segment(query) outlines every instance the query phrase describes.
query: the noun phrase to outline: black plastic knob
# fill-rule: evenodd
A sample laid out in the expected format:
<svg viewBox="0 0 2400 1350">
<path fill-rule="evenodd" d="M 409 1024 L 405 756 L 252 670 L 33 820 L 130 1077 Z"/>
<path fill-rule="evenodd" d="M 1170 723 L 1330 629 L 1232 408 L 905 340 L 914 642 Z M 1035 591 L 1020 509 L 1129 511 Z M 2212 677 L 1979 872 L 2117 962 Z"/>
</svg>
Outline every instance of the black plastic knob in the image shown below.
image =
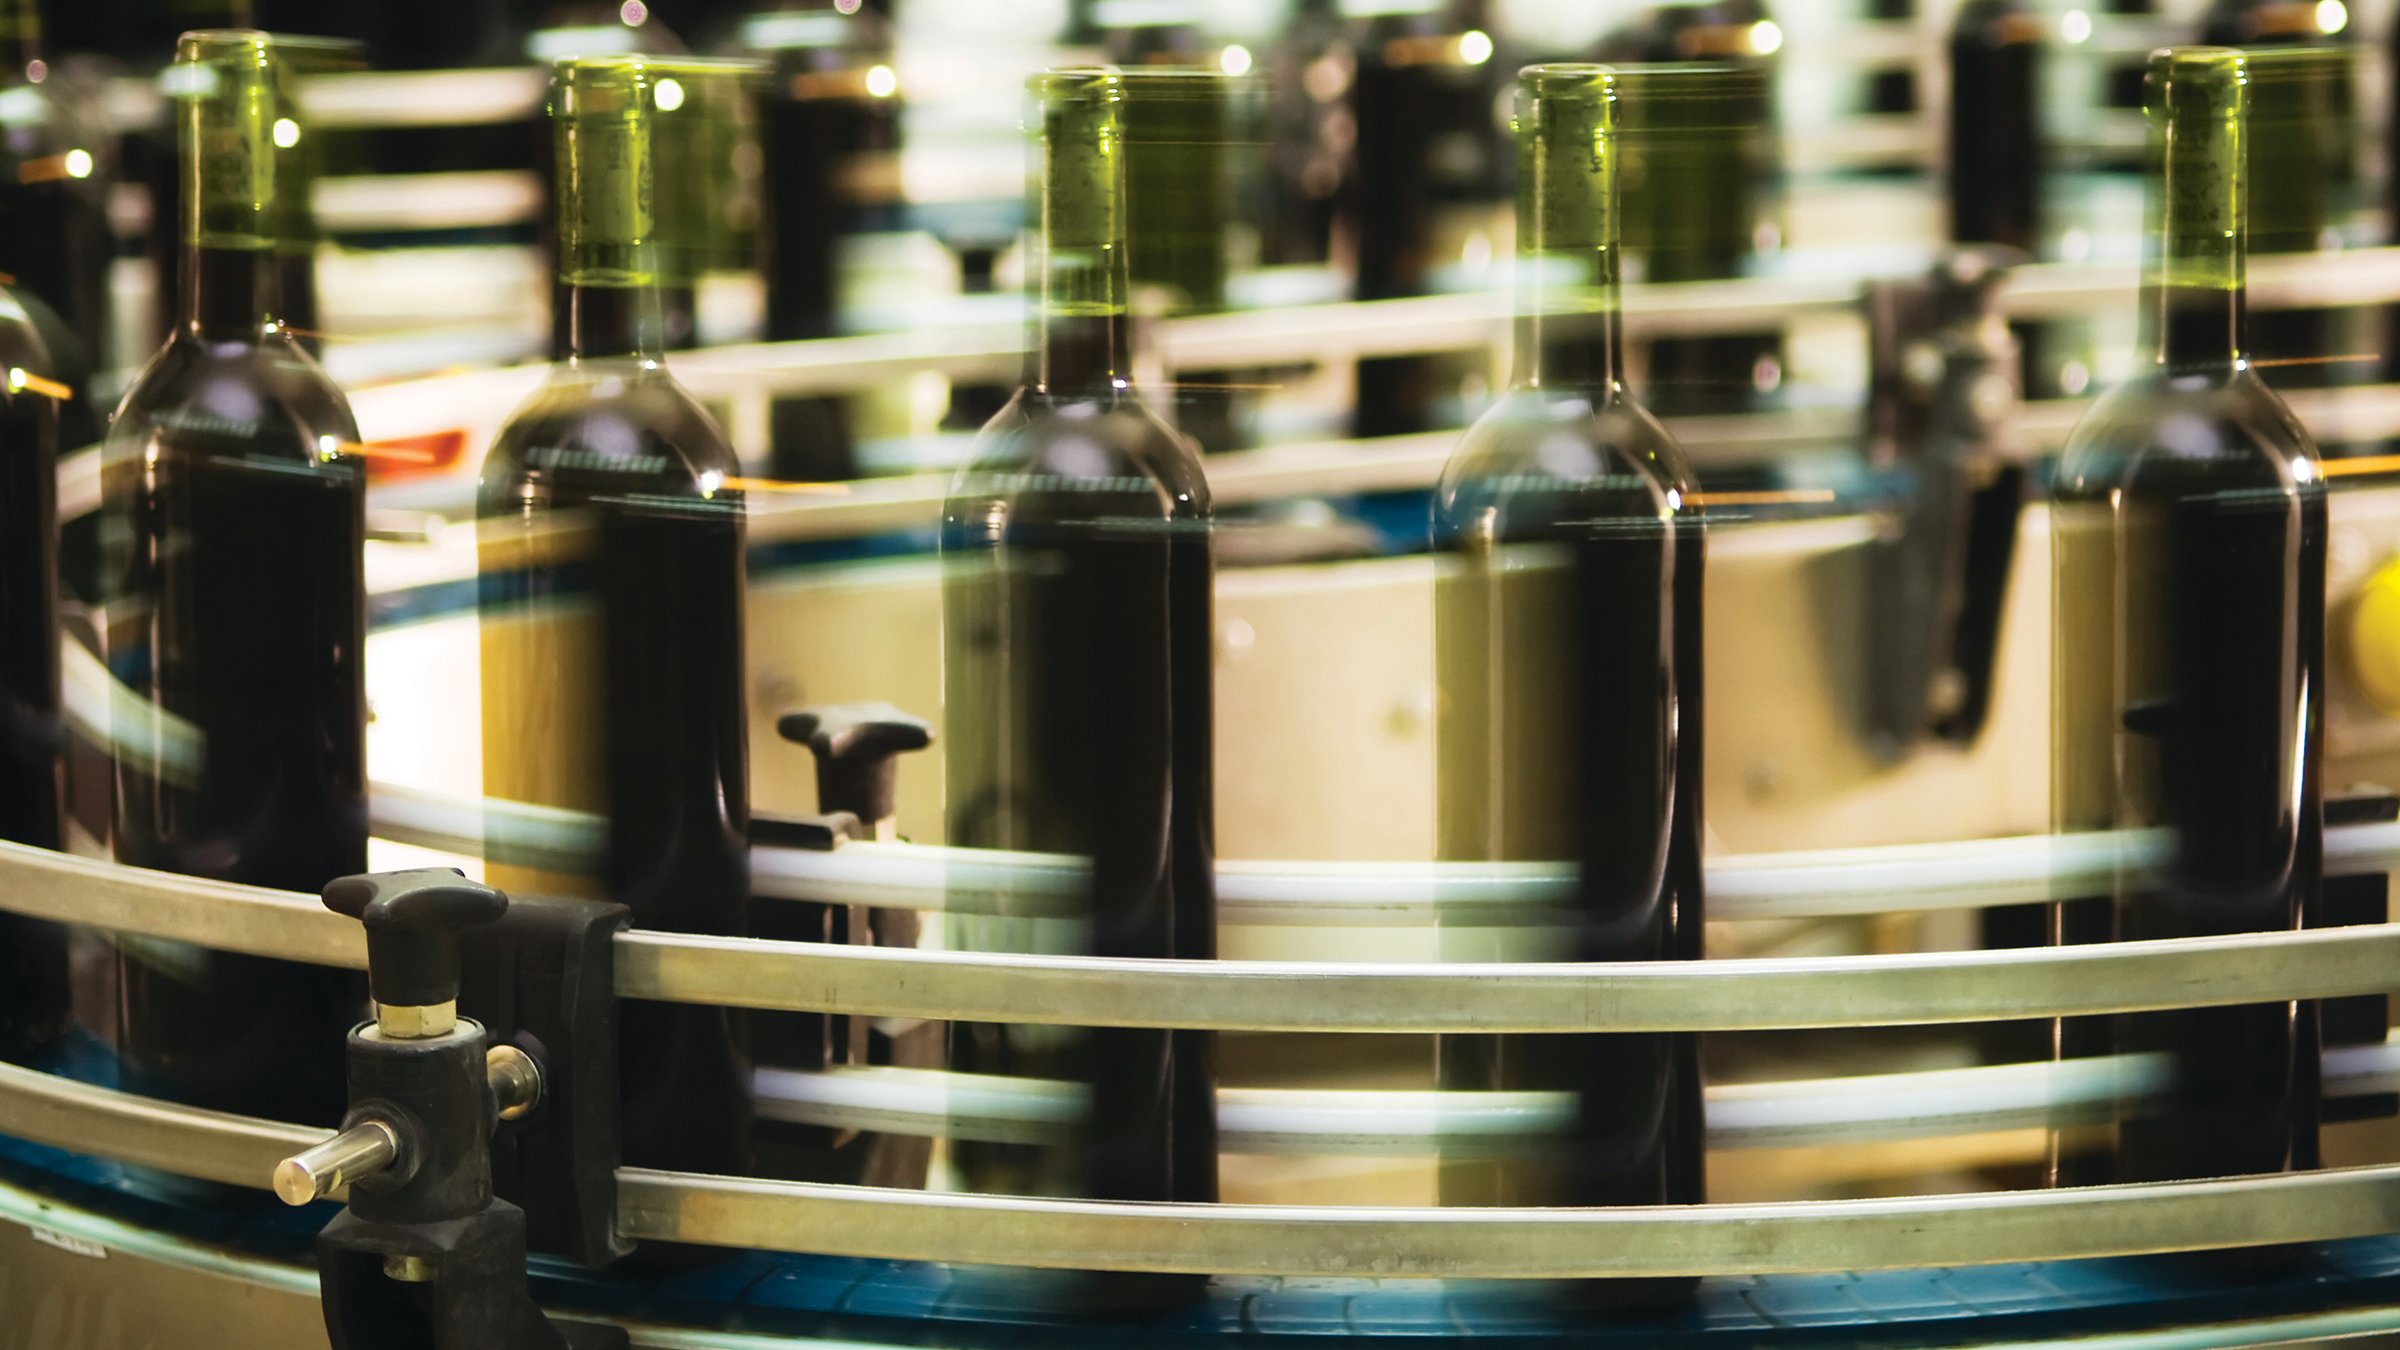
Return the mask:
<svg viewBox="0 0 2400 1350">
<path fill-rule="evenodd" d="M 934 737 L 929 723 L 885 703 L 856 703 L 804 709 L 785 714 L 778 721 L 778 731 L 786 740 L 808 746 L 816 758 L 819 813 L 847 812 L 869 826 L 894 815 L 898 755 L 930 746 Z"/>
<path fill-rule="evenodd" d="M 325 886 L 320 896 L 327 909 L 360 920 L 367 930 L 370 992 L 377 1003 L 387 1007 L 424 1007 L 456 1001 L 460 985 L 459 934 L 468 928 L 499 920 L 510 904 L 504 892 L 467 879 L 453 868 L 429 868 L 341 877 Z"/>
</svg>

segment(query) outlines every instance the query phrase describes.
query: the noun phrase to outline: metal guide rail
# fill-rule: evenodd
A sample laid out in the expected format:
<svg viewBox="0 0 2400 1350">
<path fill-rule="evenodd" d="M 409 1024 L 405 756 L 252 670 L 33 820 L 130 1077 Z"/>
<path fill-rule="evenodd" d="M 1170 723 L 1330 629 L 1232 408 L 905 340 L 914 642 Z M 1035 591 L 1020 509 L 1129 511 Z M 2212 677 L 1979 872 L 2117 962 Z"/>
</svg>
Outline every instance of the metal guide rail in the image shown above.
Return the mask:
<svg viewBox="0 0 2400 1350">
<path fill-rule="evenodd" d="M 1835 1271 L 2080 1257 L 2334 1239 L 2400 1230 L 2400 1164 L 2204 1182 L 1886 1199 L 1599 1210 L 1129 1204 L 951 1194 L 618 1170 L 615 1226 L 622 1237 L 893 1259 L 1146 1271 L 1339 1276 L 1551 1277 Z M 1344 1032 L 1709 1030 L 1909 1024 L 2086 1014 L 2386 992 L 2400 983 L 2400 924 L 2080 948 L 1636 965 L 1348 965 L 1283 962 L 1186 962 L 977 955 L 628 933 L 615 938 L 616 992 L 624 997 L 794 1010 L 1011 1022 Z M 363 965 L 360 929 L 309 897 L 151 872 L 0 845 L 0 907 L 21 914 L 314 964 Z M 0 1066 L 0 1132 L 207 1180 L 263 1187 L 280 1158 L 327 1135 L 304 1127 L 182 1108 L 25 1069 Z M 2346 827 L 2330 848 L 2352 869 L 2400 860 L 2400 837 L 2387 827 Z M 2044 1078 L 2012 1109 L 2073 1109 L 2077 1084 Z M 2392 1070 L 2376 1047 L 2332 1074 L 2379 1084 Z M 1875 886 L 1872 850 L 1859 851 L 1863 884 Z M 1819 1095 L 1860 1090 L 1829 1082 Z"/>
</svg>

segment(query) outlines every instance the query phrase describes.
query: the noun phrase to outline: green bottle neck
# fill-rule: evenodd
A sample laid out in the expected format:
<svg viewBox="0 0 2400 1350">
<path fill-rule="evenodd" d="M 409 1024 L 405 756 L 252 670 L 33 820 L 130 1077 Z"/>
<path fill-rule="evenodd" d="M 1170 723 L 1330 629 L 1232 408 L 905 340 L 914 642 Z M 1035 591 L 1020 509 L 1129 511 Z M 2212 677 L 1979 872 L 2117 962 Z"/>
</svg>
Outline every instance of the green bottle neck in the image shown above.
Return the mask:
<svg viewBox="0 0 2400 1350">
<path fill-rule="evenodd" d="M 1613 398 L 1621 387 L 1620 245 L 1613 73 L 1597 66 L 1548 66 L 1529 68 L 1520 80 L 1516 114 L 1519 157 L 1517 299 L 1513 383 Z"/>
<path fill-rule="evenodd" d="M 563 318 L 559 354 L 571 360 L 635 357 L 655 360 L 664 356 L 653 177 L 651 106 L 641 70 L 611 68 L 574 72 L 571 86 L 562 92 L 555 123 L 559 206 L 556 296 Z"/>
<path fill-rule="evenodd" d="M 2244 134 L 2247 77 L 2241 52 L 2225 48 L 2174 48 L 2154 54 L 2146 77 L 2149 132 L 2149 250 L 2142 295 L 2142 350 L 2150 363 L 2172 374 L 2236 368 L 2243 361 L 2247 194 Z"/>
<path fill-rule="evenodd" d="M 0 0 L 0 87 L 9 87 L 33 78 L 44 59 L 41 22 L 38 6 L 33 0 Z"/>
<path fill-rule="evenodd" d="M 1113 72 L 1058 72 L 1036 81 L 1044 100 L 1044 161 L 1042 181 L 1041 329 L 1030 382 L 1052 395 L 1106 397 L 1127 390 L 1131 377 L 1121 84 Z"/>
<path fill-rule="evenodd" d="M 185 246 L 180 317 L 182 329 L 208 342 L 258 342 L 281 316 L 283 295 L 278 255 L 273 249 L 254 247 L 221 247 L 192 241 Z"/>
</svg>

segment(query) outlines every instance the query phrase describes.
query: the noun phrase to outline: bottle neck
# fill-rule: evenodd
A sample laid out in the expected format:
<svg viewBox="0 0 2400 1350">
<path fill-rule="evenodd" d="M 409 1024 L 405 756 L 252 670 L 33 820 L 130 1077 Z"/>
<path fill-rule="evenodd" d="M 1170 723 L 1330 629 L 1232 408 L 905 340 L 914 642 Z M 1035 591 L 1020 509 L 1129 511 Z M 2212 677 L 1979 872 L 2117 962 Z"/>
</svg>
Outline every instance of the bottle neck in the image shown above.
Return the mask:
<svg viewBox="0 0 2400 1350">
<path fill-rule="evenodd" d="M 12 86 L 34 77 L 33 73 L 43 60 L 42 30 L 38 9 L 33 0 L 0 0 L 0 87 Z"/>
<path fill-rule="evenodd" d="M 1041 319 L 1031 383 L 1044 392 L 1064 396 L 1108 396 L 1126 390 L 1131 373 L 1124 179 L 1118 85 L 1113 76 L 1054 98 L 1045 109 L 1045 160 L 1041 199 L 1043 233 Z"/>
<path fill-rule="evenodd" d="M 559 296 L 565 318 L 561 340 L 563 358 L 574 361 L 630 357 L 648 360 L 662 360 L 665 348 L 661 302 L 655 285 L 585 285 L 563 278 Z"/>
<path fill-rule="evenodd" d="M 190 241 L 185 247 L 180 320 L 185 331 L 209 341 L 258 341 L 280 314 L 282 293 L 278 254 L 267 248 L 220 247 Z"/>
<path fill-rule="evenodd" d="M 2148 210 L 2150 230 L 2142 299 L 2142 349 L 2149 362 L 2171 374 L 2231 370 L 2243 361 L 2246 233 L 2245 76 L 2241 53 L 2228 49 L 2191 48 L 2163 51 L 2153 58 L 2147 77 L 2146 113 L 2150 126 Z"/>
<path fill-rule="evenodd" d="M 1617 150 L 1608 77 L 1578 67 L 1527 74 L 1518 101 L 1519 153 L 1517 297 L 1513 383 L 1612 399 L 1621 387 L 1620 242 L 1616 182 Z"/>
<path fill-rule="evenodd" d="M 665 343 L 659 290 L 661 249 L 657 231 L 650 93 L 640 70 L 606 66 L 569 73 L 555 102 L 559 201 L 557 264 L 554 293 L 561 318 L 553 337 L 568 360 L 663 357 Z"/>
</svg>

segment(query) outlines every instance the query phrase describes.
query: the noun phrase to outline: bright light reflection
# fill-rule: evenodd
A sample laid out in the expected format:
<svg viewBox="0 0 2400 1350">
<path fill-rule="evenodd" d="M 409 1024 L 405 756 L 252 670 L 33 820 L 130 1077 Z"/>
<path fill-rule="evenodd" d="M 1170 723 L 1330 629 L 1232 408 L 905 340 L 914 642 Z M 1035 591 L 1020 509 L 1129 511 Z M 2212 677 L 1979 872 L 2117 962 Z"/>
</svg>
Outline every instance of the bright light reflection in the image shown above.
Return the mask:
<svg viewBox="0 0 2400 1350">
<path fill-rule="evenodd" d="M 1759 55 L 1770 55 L 1780 50 L 1785 39 L 1779 26 L 1771 20 L 1760 20 L 1750 26 L 1750 44 L 1753 52 Z"/>
<path fill-rule="evenodd" d="M 640 0 L 624 0 L 618 11 L 620 21 L 627 27 L 637 27 L 643 24 L 649 16 L 648 7 Z"/>
<path fill-rule="evenodd" d="M 1494 53 L 1494 42 L 1488 34 L 1480 30 L 1469 30 L 1458 39 L 1458 54 L 1463 62 L 1470 65 L 1479 65 L 1488 61 Z"/>
<path fill-rule="evenodd" d="M 1248 48 L 1239 44 L 1229 44 L 1221 52 L 1219 58 L 1220 69 L 1226 74 L 1234 76 L 1246 75 L 1253 67 L 1253 57 Z"/>
<path fill-rule="evenodd" d="M 2089 40 L 2093 31 L 2093 21 L 2087 12 L 2079 9 L 2067 11 L 2060 21 L 2060 34 L 2065 42 L 2072 45 L 2079 45 Z"/>
<path fill-rule="evenodd" d="M 898 90 L 898 82 L 895 70 L 890 65 L 878 64 L 869 69 L 865 76 L 865 88 L 870 96 L 878 98 L 889 98 Z"/>
<path fill-rule="evenodd" d="M 670 78 L 662 78 L 656 84 L 654 93 L 656 105 L 661 112 L 670 112 L 676 110 L 682 106 L 685 100 L 684 90 L 677 80 Z"/>
<path fill-rule="evenodd" d="M 297 145 L 301 137 L 301 130 L 296 121 L 290 118 L 277 118 L 272 127 L 272 137 L 275 145 L 282 148 L 291 148 Z"/>
<path fill-rule="evenodd" d="M 67 152 L 64 157 L 64 166 L 67 176 L 78 179 L 88 178 L 94 170 L 95 166 L 94 158 L 89 151 L 81 148 L 75 148 Z"/>
<path fill-rule="evenodd" d="M 2349 12 L 2342 0 L 2321 0 L 2314 11 L 2319 31 L 2325 34 L 2333 34 L 2342 31 L 2348 24 Z"/>
</svg>

